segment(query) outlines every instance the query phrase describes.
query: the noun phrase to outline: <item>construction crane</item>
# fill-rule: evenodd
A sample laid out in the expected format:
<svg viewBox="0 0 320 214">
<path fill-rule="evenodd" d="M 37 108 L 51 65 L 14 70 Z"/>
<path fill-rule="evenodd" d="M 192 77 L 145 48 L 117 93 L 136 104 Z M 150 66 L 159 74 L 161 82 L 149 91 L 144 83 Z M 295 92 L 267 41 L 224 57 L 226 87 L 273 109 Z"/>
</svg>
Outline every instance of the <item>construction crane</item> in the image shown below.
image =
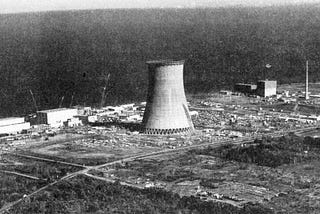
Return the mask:
<svg viewBox="0 0 320 214">
<path fill-rule="evenodd" d="M 61 108 L 64 100 L 64 96 L 63 95 L 59 104 L 59 108 Z"/>
<path fill-rule="evenodd" d="M 32 97 L 32 98 L 36 111 L 38 111 L 38 109 L 36 101 L 33 94 L 32 90 L 31 89 L 29 90 Z"/>
<path fill-rule="evenodd" d="M 103 93 L 102 91 L 100 106 L 101 108 L 105 105 L 106 93 L 107 86 L 110 78 L 110 73 L 108 73 L 105 77 L 105 85 L 103 89 Z"/>
</svg>

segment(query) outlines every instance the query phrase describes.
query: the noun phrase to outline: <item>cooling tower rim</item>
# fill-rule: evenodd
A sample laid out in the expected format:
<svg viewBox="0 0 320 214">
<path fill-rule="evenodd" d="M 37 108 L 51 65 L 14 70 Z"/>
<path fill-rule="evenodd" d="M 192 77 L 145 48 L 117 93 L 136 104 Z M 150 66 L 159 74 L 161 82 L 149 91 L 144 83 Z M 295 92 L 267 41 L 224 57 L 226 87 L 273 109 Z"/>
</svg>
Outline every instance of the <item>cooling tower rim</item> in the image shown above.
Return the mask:
<svg viewBox="0 0 320 214">
<path fill-rule="evenodd" d="M 176 128 L 166 129 L 148 128 L 144 128 L 142 133 L 149 135 L 167 135 L 184 134 L 189 134 L 193 132 L 194 130 L 194 128 L 192 127 L 186 127 L 182 128 Z"/>
<path fill-rule="evenodd" d="M 177 60 L 168 59 L 164 60 L 151 60 L 146 62 L 147 65 L 165 66 L 168 65 L 183 65 L 185 62 L 185 60 Z"/>
</svg>

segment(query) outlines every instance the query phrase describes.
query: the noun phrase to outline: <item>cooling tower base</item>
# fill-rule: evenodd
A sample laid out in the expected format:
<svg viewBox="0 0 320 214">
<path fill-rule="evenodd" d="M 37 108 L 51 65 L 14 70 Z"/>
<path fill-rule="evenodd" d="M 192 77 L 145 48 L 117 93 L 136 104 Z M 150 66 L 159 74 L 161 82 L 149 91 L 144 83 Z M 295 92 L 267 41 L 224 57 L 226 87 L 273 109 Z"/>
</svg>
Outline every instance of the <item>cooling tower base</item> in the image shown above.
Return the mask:
<svg viewBox="0 0 320 214">
<path fill-rule="evenodd" d="M 145 134 L 152 135 L 167 135 L 184 134 L 188 134 L 193 132 L 193 128 L 188 127 L 186 128 L 169 129 L 153 129 L 147 128 L 143 130 L 144 135 Z"/>
</svg>

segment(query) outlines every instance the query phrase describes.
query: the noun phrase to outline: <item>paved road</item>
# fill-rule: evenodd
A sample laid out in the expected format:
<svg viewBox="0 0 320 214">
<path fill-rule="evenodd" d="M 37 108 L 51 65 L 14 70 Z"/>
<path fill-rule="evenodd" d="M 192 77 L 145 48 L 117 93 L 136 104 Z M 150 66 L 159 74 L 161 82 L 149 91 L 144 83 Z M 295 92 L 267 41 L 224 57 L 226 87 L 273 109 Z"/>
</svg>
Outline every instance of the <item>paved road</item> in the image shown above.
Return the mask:
<svg viewBox="0 0 320 214">
<path fill-rule="evenodd" d="M 48 162 L 57 163 L 71 166 L 78 167 L 84 168 L 83 167 L 85 166 L 78 164 L 72 163 L 56 160 L 49 159 L 47 158 L 43 158 L 35 156 L 27 155 L 19 153 L 13 153 L 13 155 L 26 158 L 31 159 L 43 161 Z"/>
<path fill-rule="evenodd" d="M 92 178 L 104 181 L 111 183 L 115 183 L 116 181 L 116 180 L 103 177 L 96 176 L 91 174 L 85 173 L 83 174 L 85 175 Z M 144 187 L 140 185 L 133 184 L 121 181 L 119 181 L 120 184 L 126 186 L 132 187 L 140 189 L 144 189 Z"/>
<path fill-rule="evenodd" d="M 12 174 L 27 178 L 35 180 L 40 180 L 40 178 L 33 176 L 31 176 L 29 175 L 16 172 L 4 170 L 0 170 L 0 172 L 8 174 Z"/>
</svg>

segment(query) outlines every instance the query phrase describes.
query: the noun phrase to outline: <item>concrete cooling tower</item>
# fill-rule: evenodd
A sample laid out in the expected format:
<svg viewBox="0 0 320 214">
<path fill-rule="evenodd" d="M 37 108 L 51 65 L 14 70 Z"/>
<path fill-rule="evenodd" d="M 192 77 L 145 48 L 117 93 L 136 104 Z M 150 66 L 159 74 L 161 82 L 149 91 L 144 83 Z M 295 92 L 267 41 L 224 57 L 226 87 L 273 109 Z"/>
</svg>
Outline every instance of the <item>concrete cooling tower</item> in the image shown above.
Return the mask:
<svg viewBox="0 0 320 214">
<path fill-rule="evenodd" d="M 149 85 L 148 90 L 147 103 L 143 119 L 143 130 L 145 134 L 161 135 L 184 134 L 191 133 L 194 129 L 193 124 L 190 117 L 184 90 L 183 77 L 183 73 L 184 61 L 160 60 L 155 61 L 149 61 L 147 62 L 149 73 Z"/>
</svg>

